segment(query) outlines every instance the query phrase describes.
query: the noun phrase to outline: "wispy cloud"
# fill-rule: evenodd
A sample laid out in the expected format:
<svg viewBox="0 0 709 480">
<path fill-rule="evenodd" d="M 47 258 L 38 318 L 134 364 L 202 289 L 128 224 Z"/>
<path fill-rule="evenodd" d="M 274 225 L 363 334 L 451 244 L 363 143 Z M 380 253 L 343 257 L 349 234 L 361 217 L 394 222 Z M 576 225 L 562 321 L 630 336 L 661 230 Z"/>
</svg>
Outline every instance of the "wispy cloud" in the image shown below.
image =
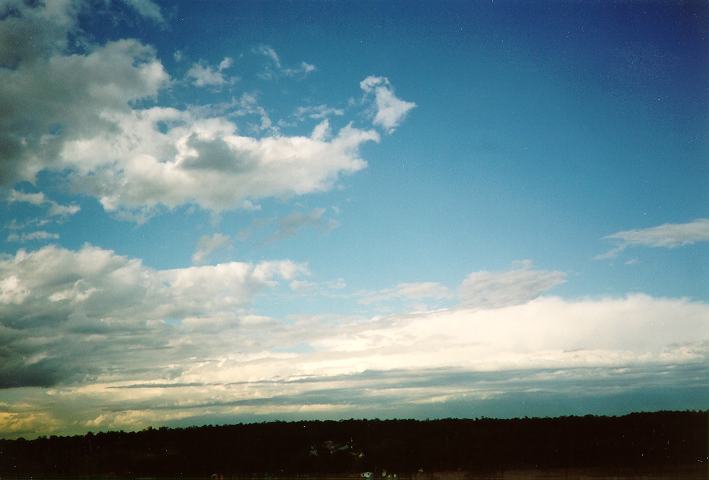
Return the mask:
<svg viewBox="0 0 709 480">
<path fill-rule="evenodd" d="M 369 292 L 358 292 L 359 303 L 366 305 L 395 301 L 405 301 L 414 306 L 424 307 L 428 301 L 446 301 L 447 306 L 487 309 L 505 307 L 526 303 L 546 293 L 555 287 L 565 282 L 566 276 L 565 272 L 538 270 L 533 268 L 533 263 L 528 260 L 515 262 L 515 268 L 504 271 L 476 271 L 469 274 L 457 287 L 457 291 L 437 282 L 398 283 L 395 287 Z"/>
<path fill-rule="evenodd" d="M 564 283 L 566 279 L 566 273 L 558 271 L 548 271 L 532 269 L 532 261 L 526 260 L 518 263 L 518 267 L 514 269 L 500 272 L 481 271 L 470 273 L 462 283 L 459 290 L 461 303 L 470 307 L 494 308 L 515 305 L 525 303 L 536 298 L 554 287 Z"/>
<path fill-rule="evenodd" d="M 128 5 L 134 9 L 139 14 L 144 17 L 152 20 L 158 24 L 163 25 L 165 24 L 165 20 L 159 6 L 153 0 L 122 0 Z"/>
<path fill-rule="evenodd" d="M 400 100 L 395 94 L 390 82 L 387 77 L 369 76 L 360 82 L 360 86 L 366 95 L 374 95 L 375 103 L 375 112 L 373 120 L 374 125 L 381 126 L 388 134 L 392 134 L 412 109 L 416 107 L 416 103 Z"/>
<path fill-rule="evenodd" d="M 295 67 L 287 67 L 282 64 L 280 57 L 272 47 L 267 45 L 261 45 L 253 49 L 253 53 L 266 57 L 269 61 L 264 70 L 259 76 L 264 79 L 272 79 L 280 77 L 304 77 L 317 70 L 316 66 L 303 61 Z"/>
<path fill-rule="evenodd" d="M 323 120 L 330 116 L 340 116 L 344 115 L 344 110 L 336 108 L 323 104 L 315 106 L 301 106 L 297 108 L 294 114 L 296 118 L 300 119 L 307 118 L 318 120 Z"/>
<path fill-rule="evenodd" d="M 202 264 L 214 253 L 220 250 L 227 248 L 231 243 L 229 236 L 219 233 L 214 233 L 216 234 L 202 236 L 198 241 L 196 250 L 192 256 L 192 262 L 195 264 Z"/>
<path fill-rule="evenodd" d="M 41 206 L 48 207 L 47 214 L 52 217 L 64 217 L 74 215 L 80 211 L 80 207 L 77 204 L 63 205 L 47 198 L 42 192 L 30 193 L 22 192 L 14 189 L 9 192 L 7 199 L 9 203 L 28 203 L 37 206 Z"/>
<path fill-rule="evenodd" d="M 259 244 L 266 244 L 286 239 L 294 236 L 303 230 L 311 228 L 326 232 L 333 230 L 340 225 L 337 219 L 328 214 L 328 209 L 321 207 L 317 207 L 307 210 L 299 209 L 280 217 L 262 218 L 254 219 L 251 224 L 237 232 L 235 238 L 240 241 L 246 241 L 250 239 Z"/>
<path fill-rule="evenodd" d="M 360 292 L 360 303 L 366 305 L 392 301 L 399 301 L 403 300 L 409 302 L 421 303 L 433 300 L 440 300 L 449 299 L 454 297 L 453 293 L 444 285 L 434 282 L 412 282 L 410 283 L 400 283 L 393 287 L 372 292 Z"/>
<path fill-rule="evenodd" d="M 11 233 L 7 238 L 8 241 L 14 242 L 18 242 L 23 243 L 31 241 L 39 241 L 54 240 L 59 239 L 59 235 L 55 233 L 51 233 L 43 230 L 28 232 L 19 234 L 17 233 Z"/>
<path fill-rule="evenodd" d="M 277 220 L 277 229 L 272 236 L 270 240 L 278 240 L 293 236 L 299 231 L 307 227 L 314 227 L 323 229 L 327 231 L 337 228 L 339 224 L 334 218 L 325 218 L 326 208 L 315 208 L 308 211 L 295 211 Z"/>
<path fill-rule="evenodd" d="M 709 219 L 701 218 L 690 222 L 681 224 L 667 224 L 641 229 L 625 230 L 608 235 L 603 239 L 617 242 L 617 246 L 606 252 L 595 257 L 597 259 L 608 259 L 616 257 L 622 251 L 630 247 L 675 248 L 709 241 Z"/>
<path fill-rule="evenodd" d="M 235 77 L 226 77 L 223 72 L 232 66 L 233 61 L 230 57 L 226 57 L 215 67 L 207 65 L 202 62 L 193 64 L 186 74 L 187 78 L 192 80 L 193 85 L 200 87 L 219 87 L 235 82 Z"/>
</svg>

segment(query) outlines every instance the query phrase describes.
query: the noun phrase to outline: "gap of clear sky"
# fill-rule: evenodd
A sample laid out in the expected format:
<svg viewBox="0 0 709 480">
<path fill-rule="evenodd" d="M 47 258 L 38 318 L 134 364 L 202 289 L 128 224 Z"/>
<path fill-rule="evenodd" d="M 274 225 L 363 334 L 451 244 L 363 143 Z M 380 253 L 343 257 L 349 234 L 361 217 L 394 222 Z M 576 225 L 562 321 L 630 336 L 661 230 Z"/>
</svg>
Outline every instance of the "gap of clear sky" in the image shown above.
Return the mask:
<svg viewBox="0 0 709 480">
<path fill-rule="evenodd" d="M 709 346 L 709 6 L 701 2 L 160 2 L 149 0 L 61 0 L 42 2 L 0 0 L 0 407 L 0 437 L 272 419 L 556 415 L 706 407 Z"/>
</svg>

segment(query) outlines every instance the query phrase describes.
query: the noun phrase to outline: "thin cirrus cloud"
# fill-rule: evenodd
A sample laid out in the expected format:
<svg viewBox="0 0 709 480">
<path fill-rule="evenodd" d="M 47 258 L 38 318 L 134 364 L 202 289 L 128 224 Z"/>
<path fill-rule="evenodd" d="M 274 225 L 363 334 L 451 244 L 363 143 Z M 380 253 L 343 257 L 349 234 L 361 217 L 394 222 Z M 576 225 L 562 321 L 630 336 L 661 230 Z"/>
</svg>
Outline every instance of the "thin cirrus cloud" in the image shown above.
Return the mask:
<svg viewBox="0 0 709 480">
<path fill-rule="evenodd" d="M 320 207 L 307 210 L 296 210 L 284 216 L 271 218 L 261 218 L 253 220 L 250 225 L 240 230 L 236 235 L 236 239 L 240 241 L 245 241 L 250 238 L 254 238 L 257 243 L 267 244 L 286 239 L 294 236 L 299 232 L 306 229 L 317 229 L 323 232 L 328 232 L 333 230 L 339 226 L 339 222 L 334 218 L 327 215 L 327 209 Z"/>
<path fill-rule="evenodd" d="M 310 227 L 320 228 L 327 231 L 337 228 L 338 224 L 335 219 L 325 217 L 326 208 L 315 208 L 306 212 L 298 211 L 293 212 L 277 220 L 277 230 L 270 239 L 275 240 L 282 239 L 293 236 L 299 231 L 305 228 Z"/>
<path fill-rule="evenodd" d="M 549 271 L 534 269 L 531 260 L 516 261 L 513 269 L 503 271 L 478 271 L 470 273 L 460 284 L 455 292 L 446 286 L 436 282 L 421 282 L 399 283 L 395 287 L 369 292 L 359 292 L 359 303 L 365 305 L 376 304 L 393 301 L 403 301 L 420 305 L 433 301 L 453 301 L 457 308 L 481 308 L 490 309 L 522 304 L 539 297 L 566 281 L 566 273 L 558 271 Z"/>
<path fill-rule="evenodd" d="M 18 242 L 23 243 L 31 241 L 39 241 L 54 240 L 59 239 L 59 235 L 57 233 L 53 233 L 43 230 L 39 230 L 37 231 L 28 232 L 22 233 L 12 233 L 8 235 L 7 240 L 11 242 Z"/>
<path fill-rule="evenodd" d="M 197 243 L 197 247 L 192 257 L 192 262 L 195 264 L 201 264 L 208 260 L 211 255 L 218 251 L 225 249 L 231 245 L 231 241 L 230 237 L 221 233 L 214 233 L 216 234 L 201 236 Z"/>
<path fill-rule="evenodd" d="M 469 306 L 492 308 L 520 304 L 533 300 L 552 288 L 566 282 L 566 273 L 558 271 L 533 270 L 531 261 L 527 260 L 518 263 L 518 268 L 502 272 L 492 272 L 486 271 L 474 272 L 467 276 L 460 286 L 459 291 L 461 304 Z"/>
<path fill-rule="evenodd" d="M 125 218 L 143 220 L 162 206 L 171 208 L 190 202 L 215 212 L 252 205 L 251 201 L 271 197 L 285 197 L 329 190 L 344 175 L 362 170 L 367 164 L 359 155 L 360 145 L 379 141 L 379 134 L 372 129 L 364 130 L 348 124 L 326 138 L 321 130 L 313 137 L 280 135 L 253 137 L 238 133 L 236 125 L 227 117 L 201 114 L 197 107 L 184 110 L 157 106 L 138 108 L 136 102 L 148 103 L 170 84 L 171 78 L 153 49 L 137 40 L 127 39 L 92 45 L 84 53 L 68 51 L 66 38 L 76 30 L 74 4 L 51 3 L 34 7 L 23 4 L 18 7 L 19 16 L 0 19 L 0 36 L 17 35 L 17 22 L 22 23 L 27 31 L 46 30 L 44 41 L 36 41 L 32 49 L 0 52 L 7 58 L 2 63 L 13 67 L 0 70 L 0 107 L 9 114 L 0 118 L 0 141 L 5 146 L 6 160 L 0 174 L 0 182 L 9 186 L 20 180 L 34 181 L 39 172 L 61 172 L 74 192 L 96 197 L 106 211 L 126 214 Z M 385 113 L 402 109 L 385 105 L 375 121 L 390 130 L 401 121 L 401 114 Z M 18 99 L 32 98 L 32 108 L 16 108 Z M 388 84 L 378 86 L 377 98 L 387 97 Z M 275 51 L 265 50 L 275 65 L 281 64 Z M 224 61 L 216 71 L 227 68 L 229 63 Z"/>
<path fill-rule="evenodd" d="M 321 120 L 325 119 L 330 116 L 340 116 L 344 115 L 344 110 L 342 109 L 331 107 L 325 104 L 319 104 L 321 105 L 309 106 L 301 106 L 296 109 L 294 116 L 299 119 L 306 118 Z"/>
<path fill-rule="evenodd" d="M 453 294 L 446 286 L 436 282 L 407 282 L 398 284 L 393 287 L 372 292 L 361 292 L 360 295 L 359 303 L 365 305 L 376 304 L 385 302 L 401 300 L 413 302 L 423 302 L 433 300 L 443 300 L 452 298 Z"/>
<path fill-rule="evenodd" d="M 615 242 L 617 246 L 606 252 L 595 257 L 597 259 L 609 259 L 615 257 L 624 250 L 631 247 L 676 248 L 703 242 L 709 242 L 709 219 L 701 218 L 690 222 L 678 224 L 667 224 L 641 229 L 626 230 L 607 235 L 604 239 Z"/>
<path fill-rule="evenodd" d="M 252 49 L 253 53 L 260 55 L 268 59 L 269 63 L 265 66 L 265 70 L 258 77 L 269 80 L 281 77 L 298 77 L 303 78 L 318 69 L 315 66 L 302 60 L 297 67 L 285 67 L 282 63 L 280 57 L 273 47 L 266 45 L 261 45 Z"/>
</svg>

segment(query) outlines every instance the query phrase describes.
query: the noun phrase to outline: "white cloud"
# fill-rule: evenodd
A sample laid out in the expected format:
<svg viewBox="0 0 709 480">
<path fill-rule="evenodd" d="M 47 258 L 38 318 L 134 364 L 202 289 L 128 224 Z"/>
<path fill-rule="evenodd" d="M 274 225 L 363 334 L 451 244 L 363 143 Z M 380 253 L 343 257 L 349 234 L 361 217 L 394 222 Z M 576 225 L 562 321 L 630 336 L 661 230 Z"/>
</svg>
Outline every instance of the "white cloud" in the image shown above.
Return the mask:
<svg viewBox="0 0 709 480">
<path fill-rule="evenodd" d="M 555 379 L 565 378 L 577 388 L 608 389 L 618 380 L 621 370 L 643 369 L 643 377 L 631 376 L 634 388 L 656 387 L 660 370 L 666 388 L 694 380 L 671 371 L 684 365 L 705 365 L 709 355 L 709 305 L 680 298 L 659 298 L 641 294 L 595 299 L 528 298 L 561 279 L 554 275 L 546 276 L 526 265 L 510 272 L 499 272 L 494 282 L 513 292 L 527 291 L 490 304 L 368 318 L 325 315 L 275 319 L 255 312 L 253 301 L 260 293 L 283 286 L 308 290 L 307 268 L 294 262 L 232 263 L 158 271 L 107 250 L 87 246 L 76 252 L 52 246 L 0 258 L 0 372 L 6 416 L 0 416 L 0 433 L 10 432 L 19 421 L 32 426 L 32 415 L 40 413 L 52 419 L 58 431 L 86 428 L 87 422 L 115 428 L 137 428 L 193 415 L 273 412 L 300 414 L 316 401 L 336 413 L 351 414 L 351 404 L 360 405 L 362 415 L 395 402 L 398 409 L 449 398 L 493 398 L 541 386 L 551 392 L 561 388 Z M 391 291 L 406 297 L 442 297 L 448 294 L 444 286 L 428 282 L 399 285 Z M 34 385 L 53 386 L 50 395 L 47 389 L 11 388 Z"/>
<path fill-rule="evenodd" d="M 311 364 L 313 374 L 325 372 L 332 374 L 354 373 L 372 369 L 406 369 L 455 367 L 476 370 L 491 370 L 545 368 L 566 368 L 576 366 L 613 366 L 652 362 L 680 363 L 700 360 L 708 354 L 709 326 L 709 306 L 684 299 L 665 299 L 635 294 L 619 298 L 568 300 L 552 297 L 544 297 L 518 304 L 499 308 L 462 308 L 406 315 L 394 315 L 369 324 L 352 325 L 341 332 L 314 342 L 321 353 L 320 360 Z"/>
<path fill-rule="evenodd" d="M 22 192 L 15 190 L 10 190 L 8 197 L 8 201 L 12 203 L 13 202 L 22 202 L 27 203 L 38 206 L 43 204 L 47 201 L 44 194 L 42 192 L 32 193 L 28 193 Z"/>
<path fill-rule="evenodd" d="M 49 206 L 48 215 L 55 217 L 61 217 L 73 215 L 80 211 L 80 207 L 74 204 L 68 205 L 62 205 L 52 201 L 49 202 Z"/>
<path fill-rule="evenodd" d="M 83 408 L 64 408 L 87 420 L 101 417 L 114 428 L 142 428 L 146 425 L 164 422 L 163 412 L 179 418 L 218 413 L 229 416 L 264 413 L 301 416 L 309 407 L 321 415 L 351 415 L 354 407 L 363 417 L 395 403 L 397 413 L 423 402 L 442 406 L 449 400 L 502 399 L 540 387 L 548 394 L 566 395 L 568 401 L 579 402 L 579 389 L 586 394 L 614 392 L 621 377 L 637 391 L 662 385 L 668 389 L 694 382 L 678 371 L 682 365 L 703 365 L 708 358 L 709 306 L 680 299 L 651 298 L 643 294 L 624 297 L 587 300 L 537 299 L 521 305 L 492 309 L 457 309 L 372 319 L 342 319 L 334 325 L 325 318 L 302 319 L 288 326 L 261 317 L 251 324 L 250 337 L 260 339 L 247 350 L 234 351 L 233 342 L 245 340 L 226 322 L 195 322 L 190 324 L 189 337 L 175 337 L 171 343 L 184 349 L 176 357 L 172 350 L 161 354 L 180 367 L 168 378 L 157 376 L 107 378 L 92 384 L 58 387 L 63 394 L 51 402 L 32 398 L 42 412 L 52 412 L 61 405 L 83 402 Z M 283 346 L 304 343 L 309 348 L 283 353 Z M 220 334 L 207 345 L 199 345 L 208 331 Z M 115 412 L 133 412 L 129 418 L 111 418 Z M 627 394 L 629 387 L 626 383 L 620 389 Z M 66 419 L 63 428 L 73 428 Z M 127 358 L 119 364 L 126 369 Z"/>
<path fill-rule="evenodd" d="M 9 16 L 0 20 L 0 37 L 23 34 L 16 42 L 35 45 L 32 49 L 18 49 L 14 56 L 6 62 L 0 58 L 0 63 L 13 67 L 0 69 L 0 110 L 7 113 L 0 117 L 0 145 L 5 159 L 0 174 L 0 182 L 7 185 L 19 180 L 33 180 L 38 172 L 47 169 L 61 170 L 74 167 L 71 160 L 62 157 L 61 152 L 66 142 L 84 140 L 111 130 L 114 126 L 110 115 L 130 113 L 130 102 L 155 96 L 169 78 L 159 61 L 155 59 L 154 50 L 134 40 L 121 40 L 90 48 L 87 54 L 68 54 L 63 49 L 68 33 L 74 29 L 72 3 L 57 1 L 39 5 L 35 8 L 22 7 L 20 17 Z M 51 46 L 43 44 L 36 33 L 40 28 L 53 33 Z M 17 22 L 23 23 L 23 29 L 17 29 Z M 90 169 L 92 165 L 84 165 L 82 169 Z"/>
<path fill-rule="evenodd" d="M 8 241 L 15 242 L 20 242 L 22 243 L 30 241 L 43 240 L 54 240 L 59 239 L 59 235 L 55 233 L 51 233 L 43 230 L 38 230 L 40 231 L 36 231 L 19 234 L 15 233 L 10 234 L 7 238 Z"/>
<path fill-rule="evenodd" d="M 195 63 L 186 73 L 187 78 L 192 79 L 193 86 L 204 87 L 210 86 L 215 87 L 222 86 L 233 82 L 235 78 L 225 77 L 223 71 L 231 67 L 234 61 L 229 57 L 225 57 L 218 65 L 216 68 L 200 63 Z"/>
<path fill-rule="evenodd" d="M 394 287 L 372 292 L 359 292 L 359 303 L 366 305 L 394 301 L 408 301 L 419 306 L 419 310 L 431 309 L 424 302 L 447 300 L 455 300 L 460 307 L 490 309 L 526 303 L 540 296 L 565 281 L 566 275 L 559 271 L 546 271 L 533 269 L 531 260 L 516 262 L 516 268 L 505 271 L 478 271 L 470 273 L 460 284 L 456 295 L 445 285 L 435 282 L 400 283 Z"/>
<path fill-rule="evenodd" d="M 387 133 L 391 134 L 400 124 L 405 118 L 411 109 L 416 108 L 416 103 L 404 101 L 395 96 L 394 91 L 389 81 L 386 77 L 369 76 L 360 82 L 361 89 L 368 95 L 373 93 L 375 97 L 376 112 L 374 116 L 373 123 L 383 128 Z"/>
<path fill-rule="evenodd" d="M 118 133 L 108 132 L 93 139 L 66 143 L 62 154 L 80 168 L 85 168 L 94 158 L 102 158 L 103 164 L 86 170 L 86 174 L 75 176 L 75 186 L 99 198 L 105 209 L 111 211 L 163 205 L 171 207 L 187 203 L 195 203 L 205 208 L 218 211 L 240 207 L 244 202 L 269 197 L 285 197 L 329 190 L 341 174 L 357 172 L 367 165 L 358 155 L 359 146 L 366 141 L 379 141 L 376 132 L 359 130 L 350 126 L 343 127 L 329 142 L 306 137 L 266 137 L 258 139 L 237 134 L 233 124 L 222 118 L 199 119 L 185 112 L 168 109 L 155 108 L 116 118 L 119 129 Z M 184 121 L 164 133 L 158 130 L 158 122 Z"/>
<path fill-rule="evenodd" d="M 128 346 L 135 351 L 135 356 L 122 366 L 120 375 L 132 376 L 131 367 L 149 359 L 151 349 L 165 346 L 175 341 L 189 350 L 193 339 L 186 337 L 179 341 L 170 335 L 169 320 L 202 319 L 218 319 L 237 328 L 242 318 L 250 316 L 249 308 L 254 297 L 264 290 L 278 286 L 282 282 L 291 282 L 308 273 L 304 265 L 286 261 L 263 262 L 255 264 L 232 262 L 217 265 L 165 270 L 155 270 L 145 267 L 140 261 L 120 256 L 111 251 L 87 245 L 77 252 L 50 245 L 29 253 L 21 249 L 16 255 L 0 258 L 0 386 L 27 385 L 48 385 L 92 372 L 96 375 L 109 375 L 118 352 Z M 44 360 L 28 364 L 26 359 L 38 355 Z M 214 342 L 207 342 L 204 347 L 207 351 Z"/>
<path fill-rule="evenodd" d="M 219 63 L 218 68 L 218 70 L 221 71 L 231 67 L 233 64 L 233 59 L 230 57 L 226 57 Z"/>
<path fill-rule="evenodd" d="M 201 264 L 212 254 L 217 251 L 228 247 L 231 243 L 230 238 L 226 235 L 220 233 L 216 233 L 211 236 L 207 235 L 201 237 L 198 241 L 197 248 L 192 257 L 193 264 Z"/>
<path fill-rule="evenodd" d="M 122 0 L 127 4 L 134 9 L 141 15 L 154 21 L 159 24 L 164 24 L 165 20 L 159 6 L 151 0 Z"/>
<path fill-rule="evenodd" d="M 37 206 L 48 206 L 47 214 L 51 217 L 65 217 L 73 215 L 80 211 L 80 207 L 77 204 L 63 205 L 47 198 L 42 192 L 32 193 L 21 192 L 13 189 L 9 193 L 7 198 L 8 202 L 13 203 L 19 202 L 22 203 L 28 203 Z"/>
<path fill-rule="evenodd" d="M 328 106 L 324 104 L 313 106 L 301 106 L 297 108 L 294 114 L 297 119 L 308 118 L 318 120 L 323 120 L 330 116 L 340 116 L 344 115 L 344 110 Z"/>
<path fill-rule="evenodd" d="M 265 45 L 261 45 L 253 49 L 254 53 L 260 54 L 265 56 L 271 60 L 277 68 L 281 68 L 280 58 L 276 52 L 272 47 Z"/>
<path fill-rule="evenodd" d="M 238 99 L 234 99 L 226 105 L 224 107 L 230 114 L 239 117 L 249 116 L 253 115 L 259 119 L 259 123 L 252 125 L 252 130 L 259 132 L 266 131 L 270 131 L 277 134 L 277 130 L 273 127 L 272 122 L 268 113 L 264 107 L 259 104 L 257 94 L 253 93 L 245 92 Z"/>
<path fill-rule="evenodd" d="M 71 53 L 66 50 L 66 37 L 75 30 L 73 4 L 57 1 L 34 7 L 20 6 L 20 17 L 9 16 L 0 20 L 0 37 L 26 35 L 21 40 L 26 43 L 35 30 L 42 29 L 47 38 L 38 38 L 32 49 L 0 51 L 8 59 L 2 63 L 13 67 L 0 69 L 0 110 L 8 113 L 0 118 L 0 144 L 5 160 L 0 173 L 0 184 L 11 185 L 20 180 L 34 181 L 38 173 L 44 171 L 63 172 L 74 192 L 97 197 L 105 209 L 125 218 L 144 219 L 161 206 L 170 208 L 190 202 L 215 211 L 242 207 L 262 198 L 301 195 L 330 189 L 341 176 L 365 168 L 366 162 L 358 156 L 360 144 L 380 140 L 375 130 L 361 130 L 348 125 L 327 139 L 290 136 L 252 137 L 239 132 L 235 124 L 226 117 L 202 114 L 198 108 L 184 110 L 156 107 L 135 108 L 137 100 L 148 101 L 169 84 L 170 78 L 153 49 L 135 40 L 124 40 L 89 46 L 86 53 Z M 260 131 L 271 129 L 270 118 L 252 101 L 247 107 L 261 118 Z M 232 61 L 228 57 L 220 62 L 216 72 L 231 67 Z M 55 207 L 52 212 L 68 214 L 72 211 Z M 198 76 L 205 85 L 216 80 Z"/>
<path fill-rule="evenodd" d="M 320 141 L 324 141 L 331 137 L 331 130 L 329 122 L 327 119 L 325 119 L 317 125 L 313 130 L 311 137 L 314 140 Z"/>
<path fill-rule="evenodd" d="M 317 70 L 315 65 L 305 62 L 301 62 L 298 67 L 294 68 L 290 68 L 284 69 L 284 74 L 287 76 L 296 76 L 301 75 L 305 76 Z"/>
<path fill-rule="evenodd" d="M 709 241 L 709 219 L 701 218 L 690 222 L 681 224 L 663 224 L 658 226 L 641 229 L 634 229 L 617 232 L 607 236 L 603 239 L 619 242 L 617 246 L 605 253 L 594 257 L 598 259 L 607 259 L 616 257 L 619 253 L 627 248 L 636 246 L 662 248 L 675 248 Z"/>
<path fill-rule="evenodd" d="M 296 67 L 286 67 L 282 65 L 280 57 L 274 49 L 267 45 L 261 45 L 251 50 L 256 54 L 264 56 L 269 59 L 269 64 L 266 66 L 265 71 L 260 74 L 260 77 L 266 79 L 272 79 L 283 76 L 288 77 L 304 77 L 318 69 L 315 66 L 303 61 Z"/>
<path fill-rule="evenodd" d="M 461 304 L 472 307 L 489 308 L 503 307 L 525 303 L 536 298 L 554 287 L 565 282 L 566 274 L 559 271 L 553 271 L 533 270 L 531 261 L 523 261 L 516 269 L 500 272 L 479 271 L 469 274 L 459 288 Z"/>
<path fill-rule="evenodd" d="M 29 294 L 29 291 L 21 285 L 17 275 L 8 275 L 1 279 L 0 280 L 0 303 L 5 304 L 21 304 Z"/>
</svg>

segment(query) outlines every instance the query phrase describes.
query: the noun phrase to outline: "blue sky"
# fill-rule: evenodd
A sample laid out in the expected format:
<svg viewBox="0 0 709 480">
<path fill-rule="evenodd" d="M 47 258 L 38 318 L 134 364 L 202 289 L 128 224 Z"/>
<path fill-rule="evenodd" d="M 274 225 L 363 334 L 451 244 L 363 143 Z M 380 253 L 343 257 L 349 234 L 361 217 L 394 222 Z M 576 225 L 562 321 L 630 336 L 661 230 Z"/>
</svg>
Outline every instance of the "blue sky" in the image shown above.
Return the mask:
<svg viewBox="0 0 709 480">
<path fill-rule="evenodd" d="M 0 437 L 161 425 L 306 418 L 556 415 L 706 407 L 709 393 L 705 378 L 709 340 L 709 79 L 707 7 L 701 4 L 470 2 L 158 2 L 147 0 L 62 0 L 27 5 L 19 0 L 0 1 L 0 307 Z"/>
</svg>

